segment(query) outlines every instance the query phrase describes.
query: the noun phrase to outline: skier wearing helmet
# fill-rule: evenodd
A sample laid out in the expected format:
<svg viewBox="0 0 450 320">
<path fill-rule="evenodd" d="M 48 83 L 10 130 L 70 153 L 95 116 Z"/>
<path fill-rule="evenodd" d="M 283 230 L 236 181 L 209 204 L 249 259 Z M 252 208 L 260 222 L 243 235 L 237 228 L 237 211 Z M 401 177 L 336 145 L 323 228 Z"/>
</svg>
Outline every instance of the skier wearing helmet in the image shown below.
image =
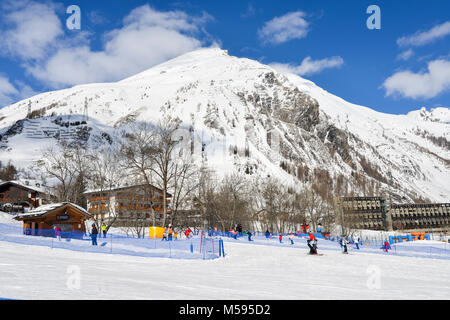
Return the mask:
<svg viewBox="0 0 450 320">
<path fill-rule="evenodd" d="M 309 232 L 309 239 L 307 240 L 307 244 L 310 249 L 310 250 L 309 254 L 316 255 L 317 255 L 317 240 L 313 233 L 310 230 Z"/>
</svg>

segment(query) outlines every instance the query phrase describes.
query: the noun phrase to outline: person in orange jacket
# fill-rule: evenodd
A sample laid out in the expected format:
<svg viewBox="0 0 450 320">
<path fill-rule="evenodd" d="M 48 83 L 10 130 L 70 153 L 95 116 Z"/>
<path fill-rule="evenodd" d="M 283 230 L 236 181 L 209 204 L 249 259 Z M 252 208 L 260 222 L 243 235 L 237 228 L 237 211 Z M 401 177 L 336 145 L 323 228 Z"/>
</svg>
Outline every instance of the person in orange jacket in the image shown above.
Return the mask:
<svg viewBox="0 0 450 320">
<path fill-rule="evenodd" d="M 171 241 L 172 241 L 173 234 L 173 230 L 172 225 L 169 225 L 168 234 L 168 240 Z"/>
<path fill-rule="evenodd" d="M 313 233 L 310 230 L 309 232 L 309 239 L 307 240 L 307 244 L 310 249 L 309 255 L 310 254 L 318 255 L 317 254 L 317 240 Z"/>
</svg>

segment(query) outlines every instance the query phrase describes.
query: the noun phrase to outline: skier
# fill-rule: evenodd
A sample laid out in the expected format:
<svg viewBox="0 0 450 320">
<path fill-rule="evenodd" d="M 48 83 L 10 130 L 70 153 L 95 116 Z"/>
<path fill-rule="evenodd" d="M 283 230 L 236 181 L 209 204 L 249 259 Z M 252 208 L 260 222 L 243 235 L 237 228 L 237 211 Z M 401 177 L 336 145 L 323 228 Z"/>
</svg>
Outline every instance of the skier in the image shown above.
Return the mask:
<svg viewBox="0 0 450 320">
<path fill-rule="evenodd" d="M 292 232 L 291 231 L 289 238 L 292 246 L 293 244 L 294 246 L 294 240 L 293 242 L 294 236 Z"/>
<path fill-rule="evenodd" d="M 359 248 L 360 238 L 358 234 L 355 239 L 355 245 L 357 250 L 359 250 Z"/>
<path fill-rule="evenodd" d="M 246 231 L 248 236 L 248 241 L 254 241 L 250 238 L 252 237 L 252 233 L 248 230 Z"/>
<path fill-rule="evenodd" d="M 92 245 L 97 245 L 97 240 L 98 230 L 95 224 L 92 224 L 91 236 L 92 240 Z"/>
<path fill-rule="evenodd" d="M 163 237 L 161 241 L 168 240 L 167 235 L 167 230 L 164 230 L 163 233 Z"/>
<path fill-rule="evenodd" d="M 309 254 L 313 255 L 317 255 L 317 240 L 313 233 L 310 230 L 309 232 L 309 239 L 307 240 L 307 244 L 310 249 L 310 250 Z"/>
<path fill-rule="evenodd" d="M 190 228 L 187 228 L 185 231 L 186 240 L 187 239 L 189 239 L 189 236 L 191 232 Z"/>
<path fill-rule="evenodd" d="M 168 234 L 168 241 L 172 241 L 173 233 L 172 225 L 169 225 Z"/>
<path fill-rule="evenodd" d="M 283 237 L 281 233 L 279 236 L 279 242 L 282 243 L 282 239 Z"/>
<path fill-rule="evenodd" d="M 61 229 L 58 225 L 56 228 L 55 226 L 55 235 L 60 242 L 61 240 Z"/>
<path fill-rule="evenodd" d="M 239 236 L 242 236 L 242 228 L 241 224 L 238 224 L 237 227 L 236 231 L 239 233 Z"/>
<path fill-rule="evenodd" d="M 388 250 L 391 249 L 390 245 L 388 241 L 385 241 L 383 246 L 382 249 L 384 249 L 388 254 Z"/>
<path fill-rule="evenodd" d="M 101 227 L 103 233 L 103 237 L 106 238 L 107 230 L 107 228 L 105 224 L 103 223 Z"/>
<path fill-rule="evenodd" d="M 344 236 L 341 241 L 342 246 L 344 249 L 343 253 L 346 254 L 348 254 L 347 247 L 347 243 L 348 243 L 346 238 Z"/>
<path fill-rule="evenodd" d="M 267 229 L 265 233 L 266 240 L 267 239 L 268 239 L 270 235 L 270 233 L 268 229 Z"/>
</svg>

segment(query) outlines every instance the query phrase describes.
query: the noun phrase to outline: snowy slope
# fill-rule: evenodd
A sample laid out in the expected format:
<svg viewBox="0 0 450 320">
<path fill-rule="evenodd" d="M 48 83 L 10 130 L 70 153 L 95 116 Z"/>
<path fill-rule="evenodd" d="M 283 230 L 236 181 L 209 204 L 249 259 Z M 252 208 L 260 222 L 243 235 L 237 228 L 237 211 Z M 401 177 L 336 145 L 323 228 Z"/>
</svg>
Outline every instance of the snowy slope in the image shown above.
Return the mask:
<svg viewBox="0 0 450 320">
<path fill-rule="evenodd" d="M 374 193 L 394 196 L 396 200 L 409 202 L 420 197 L 436 201 L 450 201 L 450 173 L 449 166 L 450 152 L 447 141 L 450 134 L 450 109 L 442 108 L 412 112 L 407 115 L 392 115 L 376 112 L 368 108 L 351 104 L 325 91 L 309 81 L 294 75 L 284 75 L 256 61 L 229 56 L 226 51 L 214 48 L 197 50 L 161 64 L 134 76 L 115 83 L 81 85 L 68 89 L 45 93 L 0 109 L 0 161 L 12 160 L 24 168 L 39 159 L 45 146 L 52 145 L 62 134 L 68 139 L 82 139 L 91 147 L 119 139 L 118 131 L 131 123 L 142 121 L 156 122 L 166 116 L 181 118 L 184 132 L 196 141 L 194 155 L 198 164 L 203 163 L 213 167 L 220 176 L 237 170 L 258 178 L 273 176 L 281 180 L 284 185 L 300 186 L 296 171 L 297 166 L 326 169 L 334 181 L 340 174 L 348 180 L 348 186 L 357 194 L 368 194 L 354 176 L 354 172 L 361 172 L 376 188 Z M 82 121 L 86 105 L 88 109 L 88 124 L 62 128 L 60 123 Z M 26 116 L 29 104 L 32 111 L 42 110 L 44 117 L 22 121 Z M 362 155 L 373 166 L 378 174 L 366 174 L 361 163 Z M 280 167 L 283 162 L 290 169 L 284 170 Z M 60 116 L 59 125 L 54 122 Z"/>
<path fill-rule="evenodd" d="M 314 300 L 329 299 L 381 299 L 385 300 L 412 299 L 449 299 L 450 271 L 448 260 L 402 257 L 381 254 L 359 253 L 344 255 L 337 249 L 333 251 L 322 251 L 325 256 L 308 256 L 306 247 L 297 248 L 261 245 L 251 245 L 247 243 L 225 243 L 227 255 L 225 259 L 207 260 L 177 260 L 162 258 L 150 258 L 81 252 L 0 242 L 0 297 L 14 299 L 79 299 L 83 300 L 98 299 L 219 299 L 244 299 L 249 300 L 262 299 L 310 299 Z"/>
</svg>

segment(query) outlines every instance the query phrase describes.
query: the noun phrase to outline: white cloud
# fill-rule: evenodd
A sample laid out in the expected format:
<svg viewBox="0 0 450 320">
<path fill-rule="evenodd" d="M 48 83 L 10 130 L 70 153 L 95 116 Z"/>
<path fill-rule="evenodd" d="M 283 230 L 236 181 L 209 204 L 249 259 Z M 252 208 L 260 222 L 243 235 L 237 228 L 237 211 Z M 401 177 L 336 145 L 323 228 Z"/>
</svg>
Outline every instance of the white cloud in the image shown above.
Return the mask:
<svg viewBox="0 0 450 320">
<path fill-rule="evenodd" d="M 308 31 L 309 23 L 305 19 L 306 14 L 301 11 L 294 12 L 288 13 L 280 17 L 276 17 L 269 21 L 265 23 L 263 27 L 258 30 L 258 34 L 261 40 L 262 39 L 264 43 L 279 44 L 295 39 L 300 39 L 306 37 Z"/>
<path fill-rule="evenodd" d="M 55 12 L 56 5 L 49 3 L 43 4 L 27 0 L 11 2 L 8 1 L 1 5 L 3 24 L 8 25 L 9 28 L 0 32 L 0 52 L 4 54 L 25 59 L 38 59 L 43 58 L 48 50 L 53 47 L 55 40 L 63 34 L 62 25 Z"/>
<path fill-rule="evenodd" d="M 427 71 L 419 73 L 414 73 L 408 70 L 397 72 L 385 80 L 382 86 L 386 89 L 386 96 L 398 96 L 415 99 L 427 99 L 432 98 L 450 89 L 450 61 L 441 59 L 428 62 L 428 67 Z"/>
<path fill-rule="evenodd" d="M 23 60 L 23 65 L 28 73 L 52 88 L 60 88 L 84 83 L 114 81 L 120 80 L 149 68 L 154 65 L 189 51 L 195 50 L 205 44 L 200 38 L 210 37 L 203 29 L 205 24 L 214 18 L 205 12 L 198 16 L 191 16 L 181 11 L 171 11 L 163 12 L 155 10 L 148 5 L 135 8 L 124 18 L 122 27 L 103 34 L 103 45 L 101 50 L 96 51 L 92 50 L 89 44 L 90 33 L 82 31 L 69 39 L 61 30 L 61 21 L 52 19 L 56 14 L 54 5 L 50 3 L 38 4 L 27 0 L 28 6 L 13 6 L 9 8 L 8 16 L 21 17 L 33 17 L 34 24 L 37 26 L 45 22 L 38 22 L 39 13 L 44 12 L 48 18 L 47 28 L 54 31 L 49 35 L 43 37 L 38 33 L 32 33 L 16 48 L 11 41 L 9 52 Z M 29 28 L 29 22 L 17 20 L 14 31 L 18 34 Z"/>
<path fill-rule="evenodd" d="M 0 75 L 0 106 L 3 106 L 8 104 L 12 102 L 12 96 L 16 95 L 18 94 L 18 90 L 10 83 L 9 79 L 5 77 Z"/>
<path fill-rule="evenodd" d="M 8 77 L 0 75 L 0 107 L 6 106 L 15 101 L 21 100 L 27 98 L 36 94 L 36 92 L 29 86 L 20 81 L 16 81 L 16 85 L 13 85 L 10 81 Z"/>
<path fill-rule="evenodd" d="M 297 65 L 277 63 L 271 63 L 270 66 L 282 73 L 291 73 L 296 74 L 302 76 L 315 74 L 319 73 L 325 69 L 336 68 L 340 67 L 344 62 L 343 58 L 339 56 L 330 57 L 318 60 L 313 60 L 309 57 L 304 58 L 301 64 Z"/>
<path fill-rule="evenodd" d="M 397 60 L 404 60 L 404 61 L 408 60 L 414 55 L 414 51 L 411 49 L 407 49 L 409 50 L 404 51 L 397 55 Z"/>
<path fill-rule="evenodd" d="M 397 44 L 400 46 L 421 46 L 427 44 L 444 37 L 450 34 L 450 21 L 445 22 L 445 23 L 438 25 L 427 31 L 417 32 L 411 36 L 407 36 L 397 39 Z"/>
</svg>

